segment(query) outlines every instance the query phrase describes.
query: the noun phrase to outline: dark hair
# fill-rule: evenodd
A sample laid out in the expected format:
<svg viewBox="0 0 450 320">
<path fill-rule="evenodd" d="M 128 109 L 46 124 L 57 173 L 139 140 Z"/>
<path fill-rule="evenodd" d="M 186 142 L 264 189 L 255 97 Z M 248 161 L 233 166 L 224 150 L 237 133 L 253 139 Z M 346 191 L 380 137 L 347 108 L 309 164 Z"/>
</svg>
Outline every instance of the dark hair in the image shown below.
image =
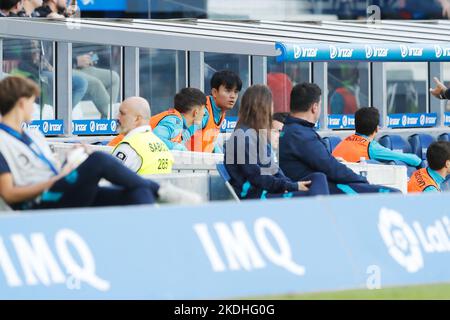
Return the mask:
<svg viewBox="0 0 450 320">
<path fill-rule="evenodd" d="M 3 116 L 9 113 L 14 107 L 20 98 L 30 98 L 33 96 L 38 97 L 40 94 L 40 90 L 36 83 L 31 80 L 22 77 L 16 76 L 12 76 L 4 79 L 0 82 L 0 114 Z"/>
<path fill-rule="evenodd" d="M 450 142 L 446 141 L 438 141 L 434 142 L 428 147 L 426 155 L 429 167 L 433 170 L 439 170 L 445 167 L 446 161 L 450 159 Z"/>
<path fill-rule="evenodd" d="M 3 10 L 9 10 L 11 9 L 21 1 L 22 0 L 0 0 L 0 9 Z"/>
<path fill-rule="evenodd" d="M 216 88 L 214 89 L 219 89 L 221 85 L 223 85 L 228 89 L 230 90 L 235 88 L 239 91 L 241 91 L 242 87 L 242 81 L 238 75 L 232 71 L 228 70 L 223 70 L 221 71 L 215 72 L 211 79 L 211 89 Z"/>
<path fill-rule="evenodd" d="M 298 84 L 294 86 L 291 92 L 291 96 L 290 107 L 291 112 L 307 112 L 311 107 L 313 103 L 319 103 L 322 92 L 320 88 L 314 83 L 309 83 L 305 82 L 305 83 Z"/>
<path fill-rule="evenodd" d="M 364 107 L 356 111 L 355 116 L 355 129 L 356 133 L 364 135 L 369 136 L 375 132 L 379 124 L 380 120 L 380 115 L 378 109 L 371 107 Z"/>
<path fill-rule="evenodd" d="M 273 114 L 273 115 L 272 119 L 280 122 L 284 124 L 284 123 L 286 119 L 289 114 L 288 112 L 280 112 Z"/>
<path fill-rule="evenodd" d="M 185 88 L 175 95 L 174 100 L 174 108 L 181 113 L 186 113 L 193 109 L 194 107 L 199 106 L 204 106 L 206 103 L 206 97 L 204 93 L 200 90 L 195 88 Z"/>
<path fill-rule="evenodd" d="M 269 88 L 264 85 L 253 85 L 247 89 L 242 97 L 238 118 L 238 122 L 236 126 L 238 128 L 245 126 L 256 130 L 267 129 L 269 134 L 272 126 L 272 94 Z"/>
</svg>

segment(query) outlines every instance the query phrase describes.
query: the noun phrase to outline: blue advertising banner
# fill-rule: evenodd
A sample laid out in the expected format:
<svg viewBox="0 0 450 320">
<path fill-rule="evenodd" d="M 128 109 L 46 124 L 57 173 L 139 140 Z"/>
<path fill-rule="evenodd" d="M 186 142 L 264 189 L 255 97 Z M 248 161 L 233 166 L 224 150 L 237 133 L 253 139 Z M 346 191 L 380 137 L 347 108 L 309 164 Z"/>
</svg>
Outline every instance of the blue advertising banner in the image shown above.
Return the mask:
<svg viewBox="0 0 450 320">
<path fill-rule="evenodd" d="M 162 207 L 141 206 L 108 208 L 34 212 L 0 217 L 0 299 L 207 299 L 256 296 L 297 292 L 330 291 L 354 288 L 376 289 L 391 286 L 446 282 L 450 280 L 450 217 L 447 209 L 450 197 L 447 193 L 411 196 L 397 195 L 369 195 L 351 198 L 342 196 L 284 200 L 216 203 L 195 207 L 166 206 Z"/>
<path fill-rule="evenodd" d="M 387 126 L 390 128 L 409 128 L 428 127 L 432 127 L 436 126 L 437 122 L 437 113 L 418 113 L 416 114 L 392 114 L 388 115 L 387 120 Z"/>
<path fill-rule="evenodd" d="M 81 12 L 85 11 L 126 11 L 128 6 L 127 0 L 113 0 L 115 1 L 107 0 L 82 0 L 77 2 L 80 7 Z"/>
<path fill-rule="evenodd" d="M 64 134 L 64 125 L 63 120 L 35 120 L 37 121 L 33 121 L 29 124 L 24 124 L 23 126 L 28 128 L 31 129 L 36 129 L 40 130 L 43 134 L 47 136 Z"/>
<path fill-rule="evenodd" d="M 118 125 L 117 120 L 100 119 L 102 120 L 76 120 L 72 121 L 73 129 L 72 133 L 75 135 L 93 135 L 112 134 L 116 134 Z"/>
<path fill-rule="evenodd" d="M 277 62 L 290 61 L 365 61 L 407 61 L 411 62 L 430 61 L 450 61 L 450 44 L 444 43 L 430 44 L 426 43 L 406 44 L 394 44 L 390 43 L 380 44 L 346 44 L 300 43 L 296 44 L 292 43 L 276 43 L 275 47 L 281 53 L 277 57 Z"/>
<path fill-rule="evenodd" d="M 236 117 L 226 117 L 222 123 L 220 132 L 223 133 L 229 132 L 233 132 L 236 126 L 238 118 Z"/>
<path fill-rule="evenodd" d="M 328 128 L 333 129 L 354 129 L 355 127 L 355 119 L 354 115 L 342 115 L 334 114 L 328 116 Z"/>
<path fill-rule="evenodd" d="M 449 126 L 450 126 L 450 112 L 445 112 L 444 115 L 444 125 Z"/>
</svg>

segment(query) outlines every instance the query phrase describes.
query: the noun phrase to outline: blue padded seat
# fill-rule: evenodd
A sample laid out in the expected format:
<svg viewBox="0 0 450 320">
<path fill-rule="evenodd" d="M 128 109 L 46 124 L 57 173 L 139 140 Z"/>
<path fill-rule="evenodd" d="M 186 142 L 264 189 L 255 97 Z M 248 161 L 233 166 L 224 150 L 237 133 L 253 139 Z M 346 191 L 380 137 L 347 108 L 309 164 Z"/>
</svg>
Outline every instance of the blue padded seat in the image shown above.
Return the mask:
<svg viewBox="0 0 450 320">
<path fill-rule="evenodd" d="M 401 152 L 406 153 L 411 153 L 411 147 L 409 143 L 404 140 L 401 136 L 397 135 L 383 135 L 378 141 L 381 145 L 392 150 Z"/>
<path fill-rule="evenodd" d="M 444 133 L 442 134 L 438 137 L 438 141 L 450 141 L 450 134 L 448 133 Z"/>
<path fill-rule="evenodd" d="M 333 151 L 338 144 L 342 141 L 340 137 L 336 136 L 329 136 L 331 137 L 327 137 L 323 138 L 324 143 L 325 141 L 326 146 L 330 153 L 333 152 Z"/>
<path fill-rule="evenodd" d="M 426 153 L 429 146 L 429 145 L 435 141 L 435 138 L 430 135 L 426 134 L 414 134 L 409 137 L 408 140 L 410 144 L 412 149 L 412 153 L 416 154 L 418 156 L 423 160 L 426 160 Z"/>
</svg>

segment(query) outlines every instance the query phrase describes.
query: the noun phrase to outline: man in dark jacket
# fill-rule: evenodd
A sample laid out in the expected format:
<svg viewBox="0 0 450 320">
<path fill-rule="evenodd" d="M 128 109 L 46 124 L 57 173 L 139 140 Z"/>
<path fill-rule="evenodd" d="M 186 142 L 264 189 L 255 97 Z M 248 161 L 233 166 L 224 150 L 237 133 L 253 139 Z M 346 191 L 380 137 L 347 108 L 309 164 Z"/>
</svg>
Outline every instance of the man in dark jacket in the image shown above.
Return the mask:
<svg viewBox="0 0 450 320">
<path fill-rule="evenodd" d="M 291 101 L 290 103 L 291 113 L 287 118 L 280 136 L 279 148 L 280 166 L 284 173 L 290 178 L 295 181 L 299 181 L 304 177 L 315 172 L 323 172 L 327 177 L 331 194 L 340 194 L 345 193 L 349 194 L 360 193 L 393 192 L 399 192 L 398 190 L 391 188 L 369 184 L 366 178 L 355 173 L 345 165 L 339 162 L 331 155 L 322 139 L 314 129 L 315 124 L 319 119 L 321 111 L 321 90 L 317 85 L 310 83 L 303 83 L 295 86 L 291 93 Z"/>
<path fill-rule="evenodd" d="M 0 17 L 14 17 L 18 16 L 18 11 L 19 13 L 22 9 L 22 1 L 20 0 L 0 0 Z"/>
</svg>

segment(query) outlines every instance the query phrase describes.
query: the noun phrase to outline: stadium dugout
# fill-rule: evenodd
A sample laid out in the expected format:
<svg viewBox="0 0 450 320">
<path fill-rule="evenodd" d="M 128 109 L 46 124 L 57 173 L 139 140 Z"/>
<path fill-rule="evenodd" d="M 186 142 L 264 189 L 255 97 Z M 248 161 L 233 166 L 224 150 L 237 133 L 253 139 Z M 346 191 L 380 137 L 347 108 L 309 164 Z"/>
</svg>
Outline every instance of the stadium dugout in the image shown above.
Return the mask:
<svg viewBox="0 0 450 320">
<path fill-rule="evenodd" d="M 170 108 L 173 95 L 185 86 L 195 87 L 209 93 L 209 80 L 216 70 L 231 69 L 243 79 L 243 90 L 254 84 L 267 84 L 275 89 L 275 112 L 288 112 L 286 88 L 304 81 L 314 82 L 323 90 L 322 114 L 316 129 L 321 136 L 343 138 L 351 134 L 354 127 L 353 111 L 360 106 L 373 106 L 380 110 L 381 126 L 378 137 L 400 137 L 386 140 L 395 149 L 394 139 L 423 158 L 430 141 L 444 139 L 450 131 L 450 105 L 429 95 L 433 77 L 450 81 L 450 23 L 446 21 L 415 22 L 407 21 L 349 21 L 303 22 L 194 20 L 124 20 L 68 19 L 64 20 L 0 18 L 0 78 L 32 70 L 27 74 L 38 82 L 43 92 L 36 106 L 35 121 L 29 125 L 42 130 L 60 156 L 76 142 L 90 143 L 94 149 L 110 150 L 101 145 L 115 136 L 118 101 L 137 94 L 149 100 L 154 114 Z M 366 282 L 367 266 L 375 263 L 383 269 L 384 285 L 401 285 L 449 281 L 450 273 L 441 267 L 448 262 L 450 218 L 441 214 L 448 205 L 447 193 L 434 195 L 372 195 L 357 197 L 330 197 L 284 201 L 215 202 L 193 208 L 188 206 L 134 207 L 123 212 L 123 208 L 90 208 L 48 215 L 43 213 L 1 216 L 0 241 L 1 264 L 8 263 L 6 280 L 0 279 L 0 298 L 212 298 L 237 297 L 298 291 L 307 292 L 362 287 Z M 232 198 L 215 166 L 224 159 L 220 154 L 196 154 L 175 152 L 174 175 L 159 179 L 171 179 L 211 200 Z M 103 119 L 96 110 L 93 96 L 86 95 L 73 106 L 72 75 L 79 71 L 76 48 L 82 49 L 98 67 L 120 75 L 119 100 L 110 99 L 108 117 Z M 52 266 L 51 277 L 27 267 L 27 242 L 31 235 Z M 378 166 L 387 170 L 382 173 L 377 165 L 367 165 L 374 179 L 406 184 L 406 169 L 401 166 Z M 236 124 L 239 103 L 224 121 L 219 143 L 224 140 Z M 68 253 L 69 244 L 81 253 L 90 273 L 82 272 Z M 62 290 L 60 286 L 72 274 L 84 284 L 78 291 Z M 28 281 L 13 268 L 20 264 L 8 255 L 18 256 Z M 67 275 L 60 270 L 56 261 L 71 274 Z M 321 266 L 333 265 L 335 273 Z M 104 88 L 113 96 L 111 85 Z M 362 171 L 356 163 L 351 169 Z"/>
</svg>

